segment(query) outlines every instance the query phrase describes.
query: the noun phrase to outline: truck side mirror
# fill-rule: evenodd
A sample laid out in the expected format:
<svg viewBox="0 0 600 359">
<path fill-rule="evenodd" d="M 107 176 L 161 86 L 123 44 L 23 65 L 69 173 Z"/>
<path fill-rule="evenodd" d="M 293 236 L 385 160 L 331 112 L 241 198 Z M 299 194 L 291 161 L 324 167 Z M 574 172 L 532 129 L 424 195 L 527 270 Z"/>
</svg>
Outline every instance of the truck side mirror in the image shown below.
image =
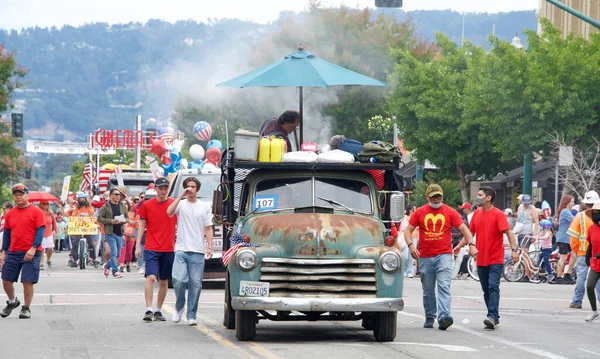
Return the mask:
<svg viewBox="0 0 600 359">
<path fill-rule="evenodd" d="M 405 210 L 405 198 L 402 192 L 393 192 L 390 196 L 390 219 L 395 222 L 399 222 L 403 219 Z"/>
</svg>

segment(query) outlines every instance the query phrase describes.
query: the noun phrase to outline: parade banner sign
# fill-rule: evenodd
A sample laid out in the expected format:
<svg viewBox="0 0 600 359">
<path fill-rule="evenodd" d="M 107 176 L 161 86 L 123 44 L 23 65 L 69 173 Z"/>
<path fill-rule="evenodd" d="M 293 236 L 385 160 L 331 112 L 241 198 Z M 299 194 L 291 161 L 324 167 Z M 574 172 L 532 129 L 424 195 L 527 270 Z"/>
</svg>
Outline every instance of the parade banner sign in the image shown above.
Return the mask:
<svg viewBox="0 0 600 359">
<path fill-rule="evenodd" d="M 95 221 L 94 217 L 74 216 L 76 217 L 70 216 L 72 217 L 68 217 L 67 230 L 67 235 L 94 235 L 98 234 L 98 226 Z"/>
<path fill-rule="evenodd" d="M 72 154 L 76 155 L 85 154 L 90 152 L 90 147 L 89 143 L 73 142 L 44 141 L 33 140 L 27 140 L 26 145 L 26 152 L 35 153 L 45 153 L 68 154 Z M 106 151 L 102 151 L 102 154 L 114 154 L 117 152 L 113 149 L 107 149 Z"/>
</svg>

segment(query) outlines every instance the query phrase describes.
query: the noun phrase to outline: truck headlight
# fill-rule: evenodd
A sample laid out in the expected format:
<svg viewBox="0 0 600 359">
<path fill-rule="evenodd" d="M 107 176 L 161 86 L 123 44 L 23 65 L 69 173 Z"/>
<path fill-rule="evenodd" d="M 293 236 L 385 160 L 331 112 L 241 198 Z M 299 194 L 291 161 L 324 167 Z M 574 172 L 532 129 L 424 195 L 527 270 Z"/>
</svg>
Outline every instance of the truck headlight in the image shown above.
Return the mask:
<svg viewBox="0 0 600 359">
<path fill-rule="evenodd" d="M 254 251 L 247 249 L 241 249 L 237 254 L 237 264 L 239 268 L 245 271 L 249 271 L 255 268 L 257 264 L 258 260 L 257 256 Z"/>
<path fill-rule="evenodd" d="M 386 272 L 391 273 L 395 272 L 399 270 L 401 266 L 401 260 L 399 255 L 394 252 L 388 251 L 381 255 L 379 259 L 379 263 L 381 268 Z"/>
</svg>

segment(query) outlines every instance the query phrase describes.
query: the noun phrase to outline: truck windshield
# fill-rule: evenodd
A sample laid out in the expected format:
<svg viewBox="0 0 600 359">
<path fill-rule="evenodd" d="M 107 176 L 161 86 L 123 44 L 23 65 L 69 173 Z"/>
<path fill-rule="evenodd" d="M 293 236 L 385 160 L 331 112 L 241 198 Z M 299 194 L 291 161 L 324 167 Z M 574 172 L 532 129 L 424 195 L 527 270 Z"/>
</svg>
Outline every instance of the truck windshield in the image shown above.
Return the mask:
<svg viewBox="0 0 600 359">
<path fill-rule="evenodd" d="M 312 206 L 312 180 L 309 178 L 300 179 L 296 178 L 280 178 L 276 179 L 263 180 L 257 184 L 256 189 L 255 197 L 252 204 L 252 211 L 258 207 L 264 207 L 265 210 L 272 209 L 277 209 L 303 207 Z"/>
<path fill-rule="evenodd" d="M 138 196 L 139 193 L 144 193 L 147 189 L 148 185 L 153 182 L 152 178 L 147 179 L 124 179 L 124 185 L 128 191 L 128 195 L 132 197 Z M 118 182 L 116 178 L 111 178 L 108 190 L 118 186 Z"/>
<path fill-rule="evenodd" d="M 171 194 L 171 198 L 177 198 L 183 192 L 183 188 L 182 184 L 184 180 L 190 177 L 196 177 L 201 183 L 200 191 L 198 191 L 197 196 L 198 199 L 202 199 L 204 201 L 208 201 L 212 202 L 213 197 L 213 193 L 217 188 L 220 182 L 220 174 L 205 174 L 201 175 L 195 174 L 181 174 L 183 177 L 179 180 L 175 182 L 173 190 Z"/>
<path fill-rule="evenodd" d="M 320 197 L 333 200 L 359 212 L 372 213 L 370 190 L 367 184 L 361 181 L 333 178 L 316 178 L 315 183 L 315 205 L 322 207 L 329 207 L 340 210 L 340 207 L 319 198 Z"/>
<path fill-rule="evenodd" d="M 315 206 L 331 208 L 335 210 L 346 210 L 341 207 L 317 198 L 321 197 L 333 200 L 359 212 L 372 213 L 370 190 L 368 184 L 362 181 L 334 178 L 315 178 L 315 193 L 313 193 L 312 178 L 279 178 L 260 181 L 256 186 L 255 195 L 252 202 L 251 211 L 261 206 L 266 210 Z"/>
</svg>

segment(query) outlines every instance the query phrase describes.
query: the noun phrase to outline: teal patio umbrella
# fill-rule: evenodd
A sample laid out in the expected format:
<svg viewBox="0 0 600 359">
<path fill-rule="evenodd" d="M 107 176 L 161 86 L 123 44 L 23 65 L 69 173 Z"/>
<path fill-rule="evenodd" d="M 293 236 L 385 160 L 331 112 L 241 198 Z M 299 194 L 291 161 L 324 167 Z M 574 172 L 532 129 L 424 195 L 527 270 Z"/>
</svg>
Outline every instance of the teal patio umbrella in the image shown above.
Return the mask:
<svg viewBox="0 0 600 359">
<path fill-rule="evenodd" d="M 306 51 L 300 45 L 298 51 L 285 56 L 280 60 L 216 85 L 239 88 L 252 87 L 299 87 L 299 111 L 301 119 L 300 134 L 300 143 L 303 143 L 303 87 L 321 87 L 355 85 L 378 86 L 387 86 L 386 82 L 382 82 L 318 58 L 314 53 Z M 298 144 L 296 140 L 297 149 Z"/>
</svg>

